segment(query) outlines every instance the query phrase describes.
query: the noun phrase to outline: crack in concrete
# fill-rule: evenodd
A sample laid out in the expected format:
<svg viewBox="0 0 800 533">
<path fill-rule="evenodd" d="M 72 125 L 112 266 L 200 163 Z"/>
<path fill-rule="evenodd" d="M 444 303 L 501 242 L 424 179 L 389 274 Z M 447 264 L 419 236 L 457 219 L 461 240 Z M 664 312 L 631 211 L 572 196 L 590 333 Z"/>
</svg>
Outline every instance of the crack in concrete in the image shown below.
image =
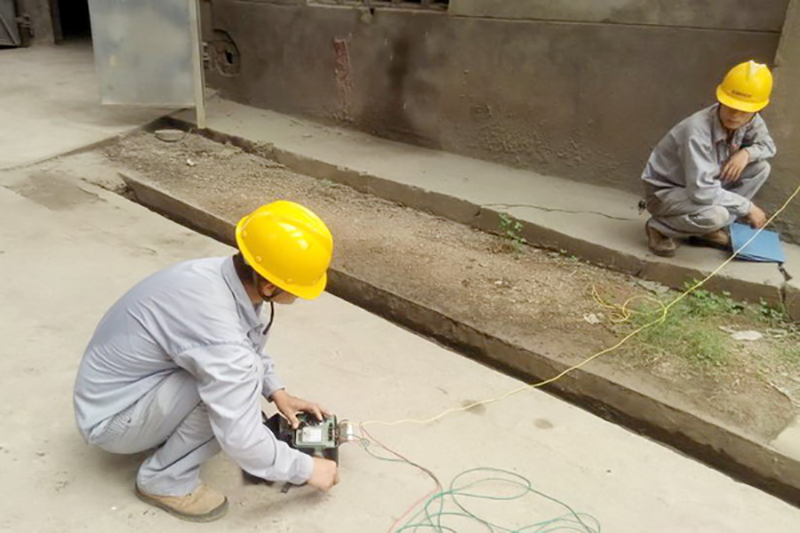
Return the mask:
<svg viewBox="0 0 800 533">
<path fill-rule="evenodd" d="M 547 212 L 560 212 L 570 214 L 586 214 L 599 216 L 613 220 L 624 221 L 634 221 L 638 219 L 632 218 L 618 217 L 599 212 L 562 209 L 556 208 L 550 208 L 536 205 L 526 204 L 511 204 L 495 203 L 493 204 L 483 204 L 483 207 L 512 209 L 513 208 L 528 208 L 540 210 Z"/>
<path fill-rule="evenodd" d="M 793 278 L 784 267 L 783 263 L 778 263 L 777 267 L 779 271 L 782 275 L 786 283 L 790 282 Z"/>
<path fill-rule="evenodd" d="M 789 282 L 792 276 L 789 276 L 783 284 L 779 288 L 779 299 L 783 310 L 786 314 L 790 314 L 789 307 L 788 309 L 789 301 Z M 792 317 L 790 316 L 794 321 L 798 317 Z"/>
</svg>

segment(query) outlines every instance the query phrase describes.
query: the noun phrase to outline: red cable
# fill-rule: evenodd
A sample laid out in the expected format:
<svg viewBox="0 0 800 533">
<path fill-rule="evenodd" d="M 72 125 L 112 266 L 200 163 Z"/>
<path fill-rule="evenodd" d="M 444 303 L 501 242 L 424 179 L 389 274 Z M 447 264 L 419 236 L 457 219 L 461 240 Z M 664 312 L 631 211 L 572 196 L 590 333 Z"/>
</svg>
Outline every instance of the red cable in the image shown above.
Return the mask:
<svg viewBox="0 0 800 533">
<path fill-rule="evenodd" d="M 374 437 L 363 427 L 359 425 L 361 433 L 368 437 L 367 441 L 372 441 L 376 443 L 381 447 L 393 455 L 410 465 L 418 469 L 435 481 L 435 488 L 429 492 L 412 504 L 390 527 L 386 533 L 392 533 L 398 525 L 401 522 L 420 504 L 428 499 L 441 489 L 441 484 L 432 472 L 413 462 L 400 453 L 395 451 L 384 444 Z"/>
</svg>

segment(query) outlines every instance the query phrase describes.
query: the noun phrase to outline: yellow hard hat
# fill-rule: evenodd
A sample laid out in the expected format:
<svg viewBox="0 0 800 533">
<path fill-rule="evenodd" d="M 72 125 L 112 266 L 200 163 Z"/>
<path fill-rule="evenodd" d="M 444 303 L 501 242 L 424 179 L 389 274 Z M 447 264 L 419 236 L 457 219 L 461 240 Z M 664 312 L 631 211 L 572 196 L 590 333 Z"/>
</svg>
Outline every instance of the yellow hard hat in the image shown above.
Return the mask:
<svg viewBox="0 0 800 533">
<path fill-rule="evenodd" d="M 327 281 L 327 270 L 331 262 L 333 250 L 333 238 L 327 226 L 315 213 L 301 205 L 290 201 L 277 201 L 263 206 L 240 220 L 236 229 L 236 239 L 238 247 L 247 263 L 261 276 L 276 286 L 303 299 L 314 299 L 324 291 Z"/>
<path fill-rule="evenodd" d="M 751 60 L 736 66 L 729 71 L 717 89 L 717 97 L 719 102 L 731 108 L 746 112 L 757 112 L 769 105 L 773 84 L 773 77 L 768 67 Z"/>
</svg>

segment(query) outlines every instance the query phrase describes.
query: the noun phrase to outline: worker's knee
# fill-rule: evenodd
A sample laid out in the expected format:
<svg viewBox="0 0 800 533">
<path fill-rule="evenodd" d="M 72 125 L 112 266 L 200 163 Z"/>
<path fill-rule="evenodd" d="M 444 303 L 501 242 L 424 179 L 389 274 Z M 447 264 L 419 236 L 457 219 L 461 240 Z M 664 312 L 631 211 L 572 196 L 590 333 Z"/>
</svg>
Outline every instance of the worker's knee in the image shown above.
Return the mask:
<svg viewBox="0 0 800 533">
<path fill-rule="evenodd" d="M 745 178 L 749 177 L 749 178 L 762 181 L 767 179 L 771 171 L 771 164 L 767 161 L 763 160 L 754 162 L 748 165 L 745 170 Z"/>
<path fill-rule="evenodd" d="M 691 216 L 693 224 L 696 225 L 698 232 L 703 233 L 709 233 L 726 227 L 729 223 L 731 216 L 728 210 L 721 206 L 710 206 Z"/>
<path fill-rule="evenodd" d="M 210 438 L 214 437 L 213 429 L 211 424 L 207 407 L 204 403 L 199 403 L 184 420 L 177 430 L 188 432 L 197 437 Z"/>
<path fill-rule="evenodd" d="M 764 175 L 765 177 L 769 175 L 771 171 L 771 165 L 767 160 L 763 160 L 752 163 L 753 169 L 754 174 L 759 175 Z"/>
</svg>

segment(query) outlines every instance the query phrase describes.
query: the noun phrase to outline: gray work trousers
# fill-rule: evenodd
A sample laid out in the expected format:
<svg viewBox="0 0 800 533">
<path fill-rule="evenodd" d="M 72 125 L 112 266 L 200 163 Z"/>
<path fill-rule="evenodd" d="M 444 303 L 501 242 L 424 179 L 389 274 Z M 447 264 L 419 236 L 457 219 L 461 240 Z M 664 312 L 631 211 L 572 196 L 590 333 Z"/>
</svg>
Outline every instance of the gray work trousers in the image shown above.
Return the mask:
<svg viewBox="0 0 800 533">
<path fill-rule="evenodd" d="M 645 191 L 646 207 L 652 218 L 649 222 L 650 226 L 668 237 L 681 238 L 704 235 L 731 225 L 738 218 L 724 206 L 698 204 L 690 198 L 685 188 L 681 187 L 659 188 L 645 182 Z M 768 178 L 770 171 L 770 164 L 764 160 L 747 165 L 739 179 L 735 183 L 722 185 L 725 189 L 751 200 Z"/>
<path fill-rule="evenodd" d="M 220 451 L 220 446 L 213 433 L 205 405 L 201 403 L 195 378 L 183 370 L 176 370 L 133 405 L 113 417 L 100 435 L 91 435 L 89 442 L 113 453 L 128 454 L 141 452 L 158 447 L 154 454 L 144 461 L 137 474 L 137 485 L 146 492 L 157 495 L 182 496 L 194 491 L 200 484 L 199 471 L 202 464 Z"/>
</svg>

